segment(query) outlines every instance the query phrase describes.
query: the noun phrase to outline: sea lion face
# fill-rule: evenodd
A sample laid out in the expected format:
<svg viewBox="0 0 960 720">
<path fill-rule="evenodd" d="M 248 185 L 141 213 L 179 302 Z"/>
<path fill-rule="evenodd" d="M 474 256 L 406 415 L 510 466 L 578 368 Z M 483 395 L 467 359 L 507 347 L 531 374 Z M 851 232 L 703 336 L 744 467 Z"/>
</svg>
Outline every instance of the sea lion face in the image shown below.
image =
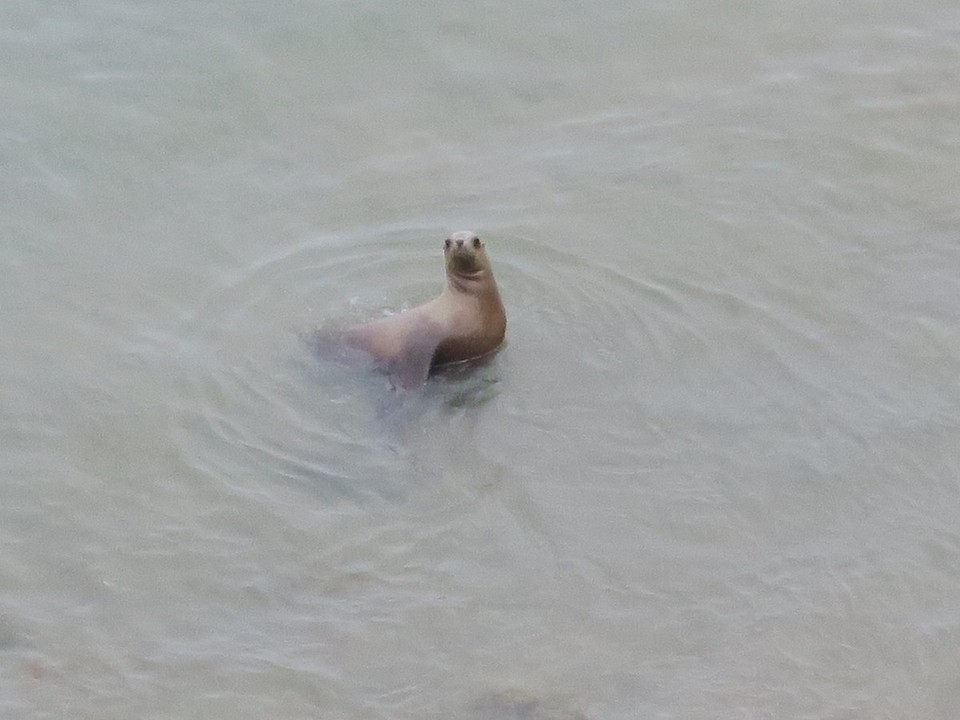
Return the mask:
<svg viewBox="0 0 960 720">
<path fill-rule="evenodd" d="M 468 276 L 489 269 L 489 262 L 487 258 L 483 243 L 475 233 L 468 231 L 460 231 L 452 234 L 444 243 L 444 251 L 447 269 L 448 273 L 460 276 Z"/>
</svg>

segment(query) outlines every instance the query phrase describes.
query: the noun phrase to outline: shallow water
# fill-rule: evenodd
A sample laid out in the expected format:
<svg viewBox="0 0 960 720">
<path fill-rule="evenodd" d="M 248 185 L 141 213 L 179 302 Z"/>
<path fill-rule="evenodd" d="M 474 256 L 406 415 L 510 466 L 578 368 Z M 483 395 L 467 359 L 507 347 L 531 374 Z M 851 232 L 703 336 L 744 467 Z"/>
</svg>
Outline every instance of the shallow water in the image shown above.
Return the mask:
<svg viewBox="0 0 960 720">
<path fill-rule="evenodd" d="M 0 108 L 0 559 L 0 715 L 12 718 L 706 718 L 954 718 L 960 709 L 960 332 L 960 93 L 960 12 L 950 2 L 826 4 L 558 4 L 222 3 L 10 3 L 0 8 L 3 104 Z M 508 313 L 508 343 L 490 364 L 435 376 L 420 392 L 396 395 L 376 372 L 316 361 L 299 336 L 329 321 L 365 318 L 419 304 L 442 288 L 442 238 L 469 227 L 485 238 Z"/>
</svg>

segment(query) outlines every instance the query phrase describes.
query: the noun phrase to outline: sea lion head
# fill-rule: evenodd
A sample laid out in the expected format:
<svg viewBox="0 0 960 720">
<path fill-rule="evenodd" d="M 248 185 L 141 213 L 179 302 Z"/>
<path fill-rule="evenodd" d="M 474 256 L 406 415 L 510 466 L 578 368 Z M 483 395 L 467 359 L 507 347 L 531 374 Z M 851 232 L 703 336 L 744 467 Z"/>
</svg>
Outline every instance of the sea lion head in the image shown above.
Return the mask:
<svg viewBox="0 0 960 720">
<path fill-rule="evenodd" d="M 489 271 L 490 266 L 483 243 L 475 233 L 470 231 L 460 231 L 452 234 L 444 243 L 444 250 L 447 272 L 448 276 L 467 278 Z"/>
</svg>

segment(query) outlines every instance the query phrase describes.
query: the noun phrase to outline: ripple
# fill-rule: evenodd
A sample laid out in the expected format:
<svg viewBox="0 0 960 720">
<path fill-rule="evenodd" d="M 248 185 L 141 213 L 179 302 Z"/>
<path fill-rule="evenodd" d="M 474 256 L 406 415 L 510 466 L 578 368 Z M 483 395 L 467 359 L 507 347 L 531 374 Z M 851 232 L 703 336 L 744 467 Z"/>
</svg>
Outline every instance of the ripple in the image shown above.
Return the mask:
<svg viewBox="0 0 960 720">
<path fill-rule="evenodd" d="M 227 272 L 185 323 L 176 340 L 187 405 L 185 424 L 177 434 L 178 447 L 188 465 L 222 483 L 229 491 L 248 496 L 260 477 L 330 500 L 396 499 L 404 494 L 402 461 L 406 450 L 398 426 L 435 423 L 498 399 L 506 386 L 526 396 L 540 388 L 545 394 L 515 420 L 536 425 L 538 414 L 552 412 L 554 399 L 585 407 L 590 398 L 551 393 L 545 388 L 552 382 L 587 377 L 583 389 L 611 383 L 621 386 L 633 363 L 661 363 L 675 343 L 672 335 L 685 327 L 683 305 L 673 288 L 640 281 L 616 269 L 601 266 L 527 238 L 492 236 L 489 244 L 510 319 L 507 346 L 500 355 L 481 367 L 451 368 L 431 379 L 424 391 L 405 398 L 400 409 L 383 375 L 315 360 L 298 336 L 330 321 L 358 321 L 419 304 L 443 288 L 441 232 L 383 228 L 330 237 L 315 237 L 265 255 L 239 269 Z"/>
<path fill-rule="evenodd" d="M 714 325 L 764 327 L 761 340 L 794 332 L 763 305 L 686 277 L 636 277 L 622 268 L 594 262 L 529 236 L 486 234 L 508 315 L 507 345 L 486 365 L 451 368 L 433 377 L 422 392 L 396 395 L 382 374 L 316 360 L 298 337 L 329 321 L 359 321 L 416 305 L 436 295 L 443 285 L 442 257 L 437 230 L 381 229 L 344 236 L 314 238 L 266 255 L 224 276 L 183 329 L 182 369 L 189 398 L 187 426 L 177 439 L 186 462 L 238 494 L 250 495 L 252 480 L 265 477 L 329 501 L 396 500 L 404 496 L 414 463 L 406 463 L 412 433 L 428 435 L 453 417 L 467 415 L 484 404 L 497 403 L 517 435 L 509 442 L 529 445 L 544 431 L 572 440 L 614 474 L 643 464 L 638 452 L 659 458 L 655 445 L 664 435 L 658 424 L 680 411 L 688 427 L 702 428 L 704 423 L 732 421 L 722 406 L 740 393 L 751 392 L 753 380 L 739 379 L 743 359 L 719 346 Z M 778 386 L 790 388 L 793 369 L 773 350 L 752 370 L 776 374 Z"/>
<path fill-rule="evenodd" d="M 523 237 L 508 243 L 507 252 L 497 255 L 497 274 L 505 294 L 511 326 L 507 336 L 512 348 L 529 358 L 522 369 L 547 382 L 563 381 L 571 391 L 552 396 L 568 404 L 574 387 L 581 387 L 586 403 L 590 394 L 607 395 L 612 387 L 626 399 L 636 400 L 645 380 L 658 373 L 680 348 L 700 345 L 696 319 L 689 306 L 689 289 L 681 283 L 636 277 L 623 270 L 593 261 Z M 635 403 L 625 402 L 625 411 L 635 411 Z M 609 402 L 596 402 L 597 407 L 611 407 Z"/>
<path fill-rule="evenodd" d="M 262 257 L 241 270 L 227 273 L 183 329 L 183 342 L 190 348 L 183 365 L 192 404 L 188 426 L 178 440 L 189 464 L 240 489 L 252 478 L 269 477 L 328 499 L 394 498 L 402 491 L 392 479 L 397 449 L 376 425 L 375 405 L 388 387 L 381 377 L 315 361 L 300 341 L 299 334 L 331 317 L 361 318 L 397 304 L 404 292 L 428 293 L 430 284 L 423 282 L 422 266 L 428 248 L 402 240 L 401 233 L 385 233 L 362 242 L 350 237 L 316 238 Z M 443 271 L 438 267 L 433 285 L 440 286 Z"/>
</svg>

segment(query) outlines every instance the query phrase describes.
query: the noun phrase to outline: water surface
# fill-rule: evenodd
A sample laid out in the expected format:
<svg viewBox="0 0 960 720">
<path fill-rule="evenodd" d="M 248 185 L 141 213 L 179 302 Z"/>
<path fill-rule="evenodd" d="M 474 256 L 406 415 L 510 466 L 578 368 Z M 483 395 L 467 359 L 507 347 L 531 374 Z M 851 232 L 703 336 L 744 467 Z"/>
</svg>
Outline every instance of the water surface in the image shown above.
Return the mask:
<svg viewBox="0 0 960 720">
<path fill-rule="evenodd" d="M 9 3 L 1 8 L 0 266 L 0 708 L 4 717 L 175 718 L 951 718 L 960 710 L 960 332 L 960 94 L 960 13 L 950 2 L 642 4 L 287 2 L 270 5 L 169 2 Z M 298 335 L 326 322 L 370 317 L 422 303 L 442 288 L 441 240 L 454 229 L 478 230 L 489 250 L 508 313 L 508 343 L 491 364 L 434 378 L 420 391 L 398 397 L 377 373 L 316 361 Z"/>
</svg>

